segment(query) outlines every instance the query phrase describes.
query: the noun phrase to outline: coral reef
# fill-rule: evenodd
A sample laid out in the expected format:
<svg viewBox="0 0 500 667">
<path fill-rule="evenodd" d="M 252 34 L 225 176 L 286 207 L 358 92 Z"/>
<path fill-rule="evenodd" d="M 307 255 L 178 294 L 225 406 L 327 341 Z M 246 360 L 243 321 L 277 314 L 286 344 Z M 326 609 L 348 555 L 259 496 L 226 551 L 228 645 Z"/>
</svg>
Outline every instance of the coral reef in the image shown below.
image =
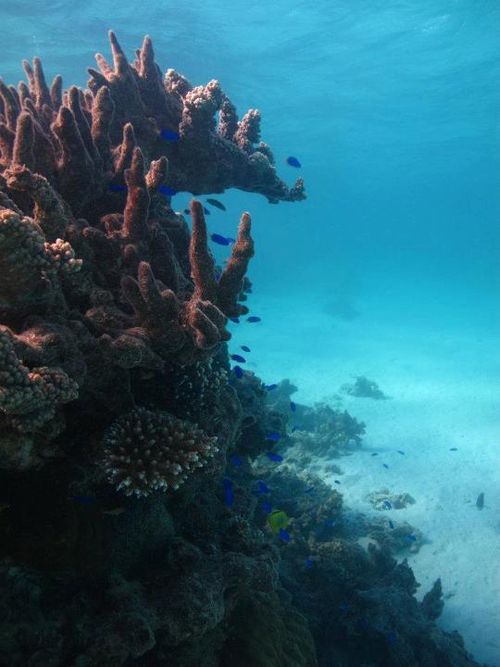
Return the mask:
<svg viewBox="0 0 500 667">
<path fill-rule="evenodd" d="M 367 378 L 364 376 L 358 376 L 352 384 L 343 384 L 340 390 L 352 396 L 356 397 L 369 398 L 377 400 L 384 400 L 388 398 L 378 386 L 376 382 Z"/>
<path fill-rule="evenodd" d="M 345 410 L 339 410 L 325 404 L 319 404 L 312 408 L 304 408 L 297 412 L 297 421 L 301 424 L 289 435 L 294 446 L 294 455 L 300 458 L 302 453 L 306 456 L 319 456 L 336 457 L 348 453 L 361 445 L 362 437 L 365 431 L 365 425 L 354 418 Z"/>
<path fill-rule="evenodd" d="M 414 596 L 417 584 L 406 562 L 398 564 L 389 553 L 398 543 L 365 549 L 358 540 L 386 541 L 388 529 L 366 521 L 343 507 L 342 496 L 311 475 L 297 473 L 287 461 L 290 443 L 311 447 L 310 454 L 345 453 L 360 443 L 365 427 L 347 413 L 324 406 L 297 406 L 295 418 L 301 429 L 287 433 L 293 385 L 283 381 L 274 393 L 252 372 L 230 372 L 226 321 L 246 312 L 247 269 L 254 252 L 249 214 L 242 214 L 236 241 L 223 271 L 218 271 L 208 246 L 208 234 L 202 205 L 194 199 L 190 206 L 192 226 L 170 206 L 175 192 L 213 193 L 232 187 L 263 194 L 270 202 L 305 198 L 301 180 L 289 189 L 277 176 L 271 149 L 260 140 L 260 113 L 252 109 L 240 119 L 217 81 L 195 87 L 172 69 L 163 78 L 147 36 L 131 65 L 111 32 L 112 66 L 98 53 L 98 69 L 90 69 L 89 89 L 64 88 L 59 76 L 48 86 L 39 59 L 24 63 L 28 84 L 0 85 L 0 511 L 0 666 L 115 667 L 259 665 L 269 667 L 310 667 L 337 664 L 390 666 L 413 665 L 474 667 L 458 636 L 444 633 L 434 623 L 442 608 L 442 591 L 438 582 L 419 604 Z M 286 513 L 286 531 L 272 531 L 268 508 Z M 392 533 L 413 536 L 418 546 L 421 537 L 411 526 Z"/>
<path fill-rule="evenodd" d="M 408 505 L 416 502 L 414 498 L 408 493 L 391 493 L 389 489 L 384 488 L 380 490 L 371 492 L 368 496 L 368 500 L 375 509 L 380 511 L 394 509 L 400 509 L 404 508 Z"/>
</svg>

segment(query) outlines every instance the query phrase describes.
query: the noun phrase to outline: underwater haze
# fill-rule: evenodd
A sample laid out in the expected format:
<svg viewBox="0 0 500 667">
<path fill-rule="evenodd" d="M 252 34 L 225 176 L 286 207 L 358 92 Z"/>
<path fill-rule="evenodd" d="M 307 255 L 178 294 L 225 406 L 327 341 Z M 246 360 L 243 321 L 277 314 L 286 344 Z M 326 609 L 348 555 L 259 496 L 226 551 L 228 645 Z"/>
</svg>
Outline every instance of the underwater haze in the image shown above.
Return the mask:
<svg viewBox="0 0 500 667">
<path fill-rule="evenodd" d="M 145 35 L 151 35 L 160 69 L 174 68 L 196 86 L 216 78 L 241 115 L 249 108 L 260 109 L 262 139 L 272 147 L 279 176 L 291 187 L 298 176 L 305 180 L 306 200 L 271 204 L 261 194 L 235 189 L 198 196 L 210 212 L 206 219 L 210 233 L 232 238 L 241 211 L 250 211 L 256 252 L 248 273 L 253 288 L 245 303 L 258 321 L 230 321 L 229 353 L 238 355 L 231 364 L 253 372 L 269 385 L 288 379 L 298 388 L 291 400 L 309 409 L 320 403 L 345 411 L 367 426 L 361 445 L 333 461 L 328 451 L 304 457 L 303 442 L 289 431 L 289 449 L 279 452 L 301 472 L 312 472 L 342 493 L 345 506 L 368 517 L 415 526 L 420 547 L 402 550 L 395 558 L 408 560 L 420 585 L 418 600 L 440 576 L 446 605 L 437 623 L 445 632 L 458 631 L 476 662 L 500 667 L 500 420 L 499 416 L 500 340 L 500 1 L 494 0 L 277 0 L 270 2 L 207 0 L 147 2 L 0 1 L 2 44 L 0 73 L 4 81 L 16 84 L 23 74 L 20 60 L 40 55 L 48 81 L 59 72 L 65 84 L 85 87 L 96 50 L 108 55 L 107 30 L 113 29 L 130 61 Z M 192 193 L 182 191 L 172 197 L 172 209 L 181 212 L 189 205 Z M 360 377 L 370 380 L 385 394 L 383 401 L 355 384 Z M 212 251 L 221 264 L 229 256 L 230 248 L 213 242 Z M 405 493 L 415 501 L 398 508 L 391 499 Z M 211 196 L 224 204 L 226 212 L 206 203 Z M 300 417 L 290 416 L 289 426 L 302 431 Z M 377 492 L 385 505 L 373 502 Z M 296 157 L 299 167 L 286 162 Z"/>
</svg>

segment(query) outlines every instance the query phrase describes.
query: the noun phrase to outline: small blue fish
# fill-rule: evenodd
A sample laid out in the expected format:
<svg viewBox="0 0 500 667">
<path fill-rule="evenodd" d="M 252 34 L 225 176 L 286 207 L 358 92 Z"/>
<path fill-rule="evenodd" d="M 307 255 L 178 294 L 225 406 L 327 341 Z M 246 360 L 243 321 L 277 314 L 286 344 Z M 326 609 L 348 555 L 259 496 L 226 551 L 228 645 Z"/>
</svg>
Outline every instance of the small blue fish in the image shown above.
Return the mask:
<svg viewBox="0 0 500 667">
<path fill-rule="evenodd" d="M 240 347 L 243 351 L 248 352 L 252 351 L 251 350 L 248 346 L 244 345 L 241 345 Z"/>
<path fill-rule="evenodd" d="M 203 212 L 204 210 L 205 215 L 211 215 L 210 209 L 209 211 L 206 207 L 203 207 Z"/>
<path fill-rule="evenodd" d="M 393 645 L 397 643 L 397 636 L 395 632 L 393 631 L 391 631 L 386 634 L 387 640 L 390 645 Z"/>
<path fill-rule="evenodd" d="M 264 385 L 264 388 L 269 391 L 271 391 L 275 390 L 278 386 L 278 384 L 274 383 L 272 384 Z"/>
<path fill-rule="evenodd" d="M 242 464 L 242 462 L 238 455 L 234 454 L 233 453 L 230 457 L 230 460 L 233 465 L 237 467 L 240 467 Z"/>
<path fill-rule="evenodd" d="M 306 569 L 310 569 L 313 567 L 314 563 L 314 562 L 311 558 L 307 558 L 305 561 L 305 565 Z"/>
<path fill-rule="evenodd" d="M 279 531 L 279 536 L 282 541 L 286 543 L 289 543 L 291 538 L 290 537 L 290 533 L 289 535 L 288 531 L 283 528 L 280 528 Z"/>
<path fill-rule="evenodd" d="M 158 187 L 158 191 L 162 194 L 166 196 L 173 196 L 177 194 L 177 191 L 170 187 L 171 186 L 165 185 L 163 184 Z"/>
<path fill-rule="evenodd" d="M 272 507 L 270 503 L 266 501 L 265 503 L 264 501 L 261 505 L 262 510 L 266 513 L 269 514 L 272 512 Z"/>
<path fill-rule="evenodd" d="M 448 450 L 450 451 L 458 451 L 458 448 L 454 447 L 453 447 Z"/>
<path fill-rule="evenodd" d="M 230 244 L 229 240 L 225 237 L 219 234 L 215 233 L 214 233 L 210 235 L 210 237 L 213 242 L 223 246 L 227 246 Z"/>
<path fill-rule="evenodd" d="M 342 483 L 338 480 L 334 480 L 334 484 L 335 483 L 339 485 Z"/>
<path fill-rule="evenodd" d="M 127 186 L 118 184 L 109 184 L 108 186 L 108 190 L 112 192 L 126 192 L 127 190 Z"/>
<path fill-rule="evenodd" d="M 262 321 L 260 317 L 256 316 L 249 316 L 248 318 L 247 316 L 247 321 L 251 323 L 261 322 Z"/>
<path fill-rule="evenodd" d="M 281 437 L 279 433 L 277 432 L 270 432 L 266 434 L 265 439 L 270 441 L 277 442 L 279 441 Z"/>
<path fill-rule="evenodd" d="M 397 454 L 398 453 L 401 455 L 405 455 L 405 452 L 401 450 L 397 450 Z"/>
<path fill-rule="evenodd" d="M 180 138 L 179 134 L 175 131 L 167 128 L 164 128 L 160 130 L 160 134 L 161 138 L 167 141 L 173 142 L 177 142 Z"/>
<path fill-rule="evenodd" d="M 96 497 L 92 496 L 84 495 L 74 495 L 69 498 L 82 505 L 88 505 L 95 504 L 97 501 Z"/>
<path fill-rule="evenodd" d="M 271 452 L 267 452 L 266 454 L 269 459 L 274 462 L 281 462 L 283 461 L 283 457 L 281 455 Z"/>
<path fill-rule="evenodd" d="M 238 324 L 240 323 L 240 319 L 237 317 L 230 317 L 229 319 L 234 323 Z"/>
<path fill-rule="evenodd" d="M 379 455 L 377 454 L 379 453 L 375 452 L 370 455 L 373 457 Z"/>
<path fill-rule="evenodd" d="M 297 168 L 301 168 L 301 164 L 297 158 L 292 156 L 290 156 L 286 158 L 286 163 L 290 166 Z"/>
<path fill-rule="evenodd" d="M 292 401 L 290 401 L 290 409 L 293 413 L 294 412 L 296 411 L 296 407 L 297 407 L 295 403 Z"/>
<path fill-rule="evenodd" d="M 233 505 L 234 500 L 232 484 L 231 480 L 230 480 L 226 478 L 223 480 L 223 484 L 225 493 L 225 504 L 229 507 Z"/>
<path fill-rule="evenodd" d="M 189 215 L 190 214 L 190 210 L 186 208 L 185 210 L 184 208 L 184 213 L 185 215 Z"/>
<path fill-rule="evenodd" d="M 217 271 L 214 271 L 214 277 L 216 281 L 219 281 L 222 274 L 223 273 L 219 270 L 215 270 Z"/>
<path fill-rule="evenodd" d="M 231 354 L 230 357 L 233 360 L 240 363 L 246 363 L 246 359 L 242 356 L 238 354 Z"/>
<path fill-rule="evenodd" d="M 206 200 L 208 204 L 221 210 L 226 211 L 226 208 L 224 204 L 218 200 L 213 198 L 209 198 Z"/>
<path fill-rule="evenodd" d="M 259 492 L 262 494 L 270 493 L 270 490 L 263 480 L 258 480 L 257 483 L 257 487 Z"/>
<path fill-rule="evenodd" d="M 388 522 L 391 529 L 394 529 L 394 524 L 390 519 L 389 522 Z"/>
<path fill-rule="evenodd" d="M 415 542 L 417 539 L 415 535 L 413 534 L 409 534 L 405 536 L 405 540 L 406 539 L 410 542 Z"/>
<path fill-rule="evenodd" d="M 392 509 L 392 505 L 390 501 L 384 499 L 383 504 L 384 509 L 388 509 L 388 510 Z"/>
<path fill-rule="evenodd" d="M 312 486 L 310 487 L 303 492 L 306 494 L 311 495 L 315 493 L 315 488 L 316 487 Z"/>
<path fill-rule="evenodd" d="M 389 469 L 389 466 L 385 463 L 383 463 L 383 467 L 387 469 Z"/>
<path fill-rule="evenodd" d="M 236 378 L 240 379 L 242 378 L 244 373 L 243 369 L 239 366 L 234 366 L 233 370 L 236 377 Z"/>
</svg>

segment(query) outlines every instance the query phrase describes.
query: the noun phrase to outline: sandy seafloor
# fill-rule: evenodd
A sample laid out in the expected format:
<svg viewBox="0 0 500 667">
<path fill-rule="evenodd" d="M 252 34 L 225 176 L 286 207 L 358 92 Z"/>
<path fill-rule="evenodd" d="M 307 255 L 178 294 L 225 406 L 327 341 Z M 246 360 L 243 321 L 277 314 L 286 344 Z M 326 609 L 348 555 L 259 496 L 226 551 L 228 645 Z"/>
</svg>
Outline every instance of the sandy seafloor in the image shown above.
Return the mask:
<svg viewBox="0 0 500 667">
<path fill-rule="evenodd" d="M 500 438 L 498 414 L 499 340 L 493 338 L 494 309 L 471 300 L 478 312 L 465 312 L 459 304 L 431 306 L 426 318 L 418 308 L 405 317 L 394 303 L 388 311 L 375 300 L 361 304 L 359 316 L 349 321 L 322 312 L 318 301 L 251 296 L 252 313 L 262 316 L 262 323 L 234 325 L 230 350 L 237 351 L 240 344 L 250 345 L 247 366 L 270 384 L 286 377 L 299 387 L 294 400 L 310 405 L 317 401 L 336 402 L 340 386 L 360 374 L 376 381 L 390 400 L 358 399 L 342 393 L 342 406 L 367 425 L 363 446 L 352 455 L 334 461 L 344 470 L 341 479 L 345 505 L 365 513 L 376 512 L 365 498 L 369 492 L 387 487 L 392 492 L 409 492 L 417 501 L 405 509 L 383 512 L 395 522 L 405 520 L 423 532 L 426 542 L 418 554 L 406 554 L 418 580 L 420 597 L 428 591 L 436 578 L 441 576 L 446 604 L 440 623 L 445 630 L 458 629 L 476 660 L 500 666 L 500 517 L 498 512 L 500 481 Z M 483 491 L 486 497 L 484 510 L 476 509 L 476 498 Z M 421 295 L 406 297 L 408 304 L 426 298 Z M 314 471 L 322 475 L 322 461 L 315 461 Z M 478 313 L 491 313 L 491 319 L 478 317 Z"/>
</svg>

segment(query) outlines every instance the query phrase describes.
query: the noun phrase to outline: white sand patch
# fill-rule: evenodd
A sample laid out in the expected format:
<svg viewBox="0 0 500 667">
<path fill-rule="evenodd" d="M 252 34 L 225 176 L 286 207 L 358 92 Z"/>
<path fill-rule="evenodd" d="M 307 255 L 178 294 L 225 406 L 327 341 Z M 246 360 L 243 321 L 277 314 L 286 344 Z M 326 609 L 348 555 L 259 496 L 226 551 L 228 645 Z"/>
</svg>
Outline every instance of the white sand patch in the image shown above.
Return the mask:
<svg viewBox="0 0 500 667">
<path fill-rule="evenodd" d="M 336 320 L 320 311 L 297 309 L 297 301 L 252 300 L 252 311 L 264 318 L 262 323 L 235 325 L 231 350 L 244 343 L 252 348 L 247 367 L 255 371 L 268 383 L 287 377 L 299 387 L 295 399 L 308 405 L 320 400 L 334 401 L 341 385 L 362 374 L 377 382 L 391 400 L 358 399 L 341 393 L 344 408 L 368 426 L 362 449 L 337 461 L 345 473 L 340 477 L 346 506 L 390 518 L 395 522 L 406 520 L 420 530 L 428 541 L 417 554 L 407 554 L 424 595 L 437 577 L 441 577 L 446 601 L 445 610 L 439 622 L 445 630 L 459 630 L 475 659 L 500 666 L 500 428 L 498 406 L 498 342 L 489 330 L 453 325 L 432 330 L 432 320 L 392 324 L 373 306 L 370 314 L 348 322 Z M 369 492 L 386 487 L 393 492 L 408 492 L 418 501 L 404 509 L 377 513 L 365 498 Z M 474 505 L 479 493 L 485 493 L 485 507 L 481 511 Z"/>
</svg>

